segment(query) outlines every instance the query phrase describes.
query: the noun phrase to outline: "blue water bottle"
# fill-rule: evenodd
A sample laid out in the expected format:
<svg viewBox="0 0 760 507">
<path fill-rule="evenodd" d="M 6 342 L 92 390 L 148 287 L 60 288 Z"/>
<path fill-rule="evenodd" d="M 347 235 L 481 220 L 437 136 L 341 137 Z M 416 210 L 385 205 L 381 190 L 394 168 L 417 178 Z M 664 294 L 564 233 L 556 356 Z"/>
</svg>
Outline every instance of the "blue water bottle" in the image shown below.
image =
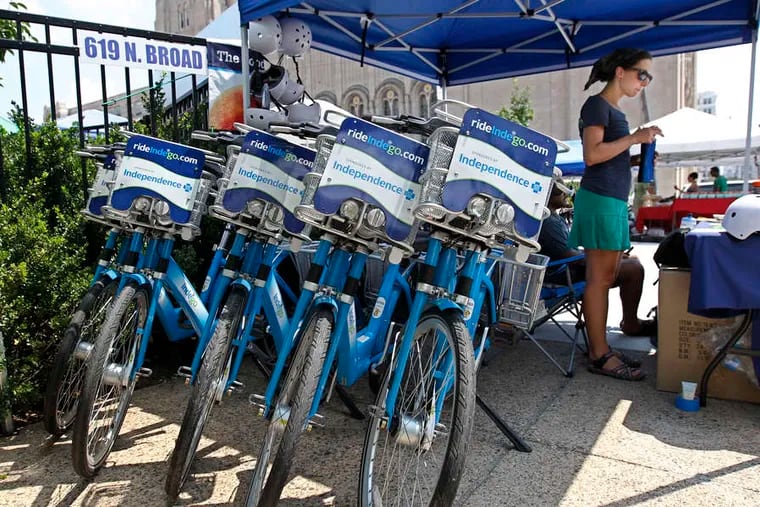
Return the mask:
<svg viewBox="0 0 760 507">
<path fill-rule="evenodd" d="M 656 141 L 654 140 L 650 143 L 641 143 L 640 157 L 641 161 L 639 166 L 638 177 L 637 181 L 641 183 L 649 183 L 654 181 L 654 162 L 656 145 Z"/>
</svg>

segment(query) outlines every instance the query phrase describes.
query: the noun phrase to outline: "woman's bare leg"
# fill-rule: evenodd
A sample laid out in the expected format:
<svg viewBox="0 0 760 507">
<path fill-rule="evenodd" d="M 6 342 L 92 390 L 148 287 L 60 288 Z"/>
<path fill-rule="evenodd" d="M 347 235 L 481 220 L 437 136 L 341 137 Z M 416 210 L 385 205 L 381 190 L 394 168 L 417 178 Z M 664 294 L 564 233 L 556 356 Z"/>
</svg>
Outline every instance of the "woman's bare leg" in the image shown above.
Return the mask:
<svg viewBox="0 0 760 507">
<path fill-rule="evenodd" d="M 594 361 L 610 351 L 606 338 L 606 325 L 608 313 L 608 301 L 609 289 L 616 278 L 622 252 L 615 251 L 586 249 L 585 253 L 586 259 L 586 286 L 583 297 L 583 311 L 590 345 L 589 358 Z M 603 366 L 605 370 L 613 370 L 622 364 L 618 358 L 613 356 L 607 360 Z M 630 370 L 634 375 L 638 375 L 638 369 Z"/>
</svg>

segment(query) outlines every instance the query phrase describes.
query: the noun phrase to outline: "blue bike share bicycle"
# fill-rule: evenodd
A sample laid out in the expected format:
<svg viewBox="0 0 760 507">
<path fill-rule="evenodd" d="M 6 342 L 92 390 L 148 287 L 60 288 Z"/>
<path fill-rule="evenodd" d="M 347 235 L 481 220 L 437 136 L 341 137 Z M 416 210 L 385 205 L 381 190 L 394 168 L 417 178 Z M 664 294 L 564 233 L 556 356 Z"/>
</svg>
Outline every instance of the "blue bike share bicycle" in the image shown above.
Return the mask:
<svg viewBox="0 0 760 507">
<path fill-rule="evenodd" d="M 200 233 L 199 225 L 215 177 L 203 168 L 218 169 L 215 165 L 225 160 L 208 152 L 144 136 L 132 135 L 129 140 L 110 186 L 107 205 L 101 207 L 103 218 L 127 232 L 128 239 L 118 254 L 120 261 L 115 277 L 115 300 L 106 310 L 93 342 L 78 342 L 75 355 L 85 362 L 81 391 L 77 397 L 77 408 L 73 429 L 72 458 L 75 470 L 84 477 L 93 477 L 104 464 L 125 417 L 137 378 L 151 373 L 143 364 L 154 319 L 157 315 L 169 339 L 175 341 L 201 335 L 206 324 L 208 312 L 202 300 L 171 255 L 176 235 L 188 241 Z M 222 263 L 222 250 L 215 254 L 209 274 L 208 295 L 223 289 L 214 281 Z"/>
<path fill-rule="evenodd" d="M 228 163 L 224 176 L 218 180 L 219 191 L 209 214 L 237 228 L 224 275 L 231 280 L 218 305 L 211 303 L 217 310 L 200 341 L 204 353 L 193 381 L 193 388 L 170 461 L 165 487 L 170 499 L 177 496 L 188 476 L 204 428 L 213 406 L 229 388 L 236 377 L 246 351 L 254 347 L 261 351 L 261 342 L 270 340 L 271 362 L 280 355 L 287 355 L 291 346 L 291 328 L 297 325 L 309 300 L 302 294 L 291 318 L 286 313 L 281 290 L 291 291 L 277 278 L 275 268 L 282 257 L 299 250 L 302 243 L 309 240 L 306 226 L 292 214 L 303 192 L 303 178 L 314 163 L 315 152 L 259 130 L 250 129 L 241 146 L 230 145 L 227 149 Z M 225 142 L 226 134 L 218 135 L 199 133 L 194 138 Z M 265 332 L 256 333 L 257 323 Z M 288 249 L 280 248 L 284 240 Z"/>
<path fill-rule="evenodd" d="M 428 468 L 435 498 L 448 498 L 458 485 L 475 404 L 474 358 L 461 307 L 448 298 L 425 290 L 435 280 L 451 277 L 454 273 L 440 271 L 434 245 L 418 266 L 424 281 L 412 292 L 400 263 L 413 254 L 417 225 L 413 214 L 420 191 L 418 179 L 428 160 L 428 146 L 357 118 L 344 119 L 337 136 L 318 136 L 314 172 L 306 176 L 304 196 L 295 215 L 323 231 L 321 242 L 331 246 L 327 264 L 314 263 L 302 288 L 314 295 L 299 332 L 297 349 L 277 396 L 275 388 L 281 381 L 274 374 L 261 401 L 264 414 L 269 420 L 247 498 L 247 505 L 275 505 L 284 487 L 300 434 L 314 422 L 320 402 L 335 383 L 349 387 L 371 369 L 402 372 L 396 375 L 386 374 L 381 391 L 392 393 L 387 407 L 395 431 L 401 428 L 411 449 L 420 444 L 426 449 L 425 463 Z M 381 252 L 387 267 L 368 324 L 358 330 L 354 304 L 367 260 L 372 252 Z M 390 323 L 399 299 L 405 298 L 410 310 L 404 333 Z"/>
<path fill-rule="evenodd" d="M 547 258 L 533 253 L 539 249 L 536 241 L 542 221 L 546 216 L 546 204 L 553 181 L 556 144 L 552 139 L 467 105 L 462 105 L 467 110 L 461 119 L 447 114 L 448 119 L 462 127 L 441 126 L 427 138 L 431 152 L 425 172 L 420 179 L 422 185 L 420 201 L 414 215 L 427 224 L 431 231 L 425 257 L 438 256 L 439 272 L 428 282 L 423 278 L 416 286 L 417 291 L 446 297 L 462 306 L 467 329 L 475 339 L 476 363 L 480 362 L 488 342 L 488 328 L 484 327 L 476 337 L 481 306 L 487 304 L 488 324 L 498 321 L 520 324 L 534 312 Z M 416 415 L 414 424 L 404 423 L 404 403 L 399 401 L 406 393 L 411 405 L 421 397 L 419 390 L 402 388 L 407 379 L 421 377 L 414 365 L 408 366 L 399 360 L 393 367 L 370 412 L 370 422 L 363 451 L 358 498 L 360 505 L 406 504 L 415 503 L 448 504 L 453 503 L 461 467 L 461 461 L 443 462 L 438 475 L 429 475 L 428 442 L 438 436 L 435 430 L 427 430 L 436 423 L 434 410 Z M 520 450 L 529 450 L 483 401 L 476 397 L 478 404 Z M 490 275 L 496 264 L 502 264 L 503 279 L 497 307 Z M 458 451 L 449 444 L 448 452 Z M 394 412 L 400 405 L 401 416 Z M 404 339 L 411 333 L 407 327 Z"/>
<path fill-rule="evenodd" d="M 105 182 L 113 180 L 112 175 L 121 158 L 125 144 L 115 143 L 107 146 L 88 146 L 76 152 L 79 156 L 95 160 L 97 170 L 93 186 L 89 190 L 89 198 L 82 212 L 86 219 L 109 226 L 109 232 L 88 291 L 81 299 L 58 346 L 48 378 L 44 400 L 43 419 L 45 428 L 51 435 L 60 436 L 70 429 L 76 414 L 77 402 L 84 373 L 84 359 L 87 351 L 80 351 L 80 343 L 91 343 L 103 319 L 105 312 L 115 293 L 114 274 L 123 258 L 121 246 L 127 238 L 120 229 L 108 223 L 102 216 L 101 206 L 106 203 L 109 191 Z"/>
</svg>

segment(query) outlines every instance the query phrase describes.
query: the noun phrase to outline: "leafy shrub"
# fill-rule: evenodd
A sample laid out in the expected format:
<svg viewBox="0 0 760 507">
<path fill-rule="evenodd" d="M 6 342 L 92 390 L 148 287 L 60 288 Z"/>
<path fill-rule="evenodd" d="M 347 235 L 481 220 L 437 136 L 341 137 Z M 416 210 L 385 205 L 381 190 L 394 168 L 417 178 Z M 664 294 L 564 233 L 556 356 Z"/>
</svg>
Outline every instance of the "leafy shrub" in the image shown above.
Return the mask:
<svg viewBox="0 0 760 507">
<path fill-rule="evenodd" d="M 35 191 L 16 196 L 8 203 L 0 206 L 0 330 L 4 337 L 12 409 L 18 414 L 39 408 L 47 374 L 58 340 L 68 323 L 69 316 L 78 298 L 86 289 L 89 278 L 86 268 L 82 268 L 82 243 L 73 240 L 74 232 L 78 227 L 77 221 L 54 212 L 60 219 L 58 226 L 51 227 L 48 222 L 51 214 Z M 36 179 L 29 187 L 43 186 Z"/>
<path fill-rule="evenodd" d="M 27 160 L 23 127 L 24 118 L 20 108 L 15 105 L 9 117 L 19 126 L 19 132 L 2 136 L 5 201 L 0 206 L 0 327 L 5 343 L 11 406 L 15 414 L 37 411 L 40 407 L 47 373 L 60 336 L 67 325 L 71 312 L 88 285 L 93 258 L 86 256 L 89 244 L 102 244 L 103 230 L 85 226 L 79 213 L 84 201 L 84 180 L 92 177 L 94 165 L 83 165 L 73 152 L 78 145 L 77 131 L 62 131 L 53 124 L 30 125 L 31 143 L 31 157 Z"/>
</svg>

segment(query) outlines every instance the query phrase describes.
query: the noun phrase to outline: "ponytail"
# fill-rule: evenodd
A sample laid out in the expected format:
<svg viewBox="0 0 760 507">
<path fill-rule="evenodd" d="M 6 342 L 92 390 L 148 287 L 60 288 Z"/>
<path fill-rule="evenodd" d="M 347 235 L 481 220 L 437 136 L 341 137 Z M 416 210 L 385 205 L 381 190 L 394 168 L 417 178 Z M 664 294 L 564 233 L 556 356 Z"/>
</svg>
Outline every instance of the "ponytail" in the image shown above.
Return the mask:
<svg viewBox="0 0 760 507">
<path fill-rule="evenodd" d="M 617 67 L 629 68 L 641 60 L 652 58 L 651 54 L 645 50 L 630 48 L 619 48 L 597 60 L 593 65 L 588 79 L 583 89 L 586 90 L 597 81 L 608 82 L 614 78 Z"/>
</svg>

